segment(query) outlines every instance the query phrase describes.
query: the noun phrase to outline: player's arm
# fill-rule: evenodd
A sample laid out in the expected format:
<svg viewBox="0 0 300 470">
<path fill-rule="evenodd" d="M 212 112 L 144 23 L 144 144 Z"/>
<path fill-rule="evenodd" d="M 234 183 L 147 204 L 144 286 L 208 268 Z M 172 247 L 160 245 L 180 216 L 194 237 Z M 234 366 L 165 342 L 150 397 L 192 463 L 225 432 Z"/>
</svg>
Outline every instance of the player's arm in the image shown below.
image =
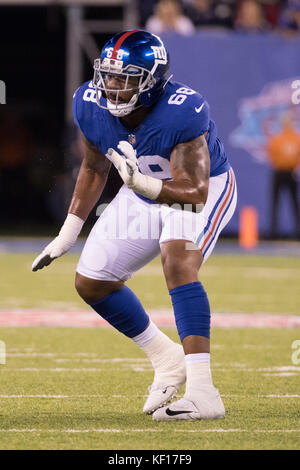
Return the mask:
<svg viewBox="0 0 300 470">
<path fill-rule="evenodd" d="M 50 264 L 55 258 L 59 257 L 69 250 L 75 243 L 84 223 L 92 209 L 99 199 L 105 186 L 110 168 L 111 164 L 102 153 L 81 135 L 84 146 L 84 156 L 77 179 L 67 217 L 58 235 L 43 251 L 34 261 L 32 265 L 32 270 L 36 271 Z"/>
<path fill-rule="evenodd" d="M 111 165 L 110 161 L 105 156 L 102 152 L 93 145 L 81 134 L 81 138 L 84 145 L 84 156 L 77 179 L 68 212 L 75 215 L 85 221 L 100 197 L 106 184 L 108 175 Z"/>
<path fill-rule="evenodd" d="M 205 137 L 206 133 L 191 141 L 178 144 L 171 153 L 170 164 L 172 179 L 171 181 L 163 181 L 162 188 L 156 200 L 160 203 L 165 203 L 171 205 L 175 203 L 182 205 L 187 204 L 191 205 L 194 212 L 206 203 L 208 191 L 210 171 L 210 159 L 209 152 Z"/>
<path fill-rule="evenodd" d="M 124 182 L 128 187 L 145 196 L 160 203 L 166 203 L 170 205 L 176 203 L 182 206 L 185 204 L 191 205 L 193 211 L 201 211 L 207 199 L 210 170 L 210 159 L 209 152 L 205 138 L 207 132 L 194 140 L 178 144 L 173 150 L 171 156 L 171 167 L 172 181 L 165 181 L 142 174 L 138 170 L 138 162 L 134 149 L 128 142 L 124 141 L 119 142 L 118 149 L 123 153 L 121 155 L 113 149 L 109 149 L 106 155 L 109 160 L 114 164 Z"/>
</svg>

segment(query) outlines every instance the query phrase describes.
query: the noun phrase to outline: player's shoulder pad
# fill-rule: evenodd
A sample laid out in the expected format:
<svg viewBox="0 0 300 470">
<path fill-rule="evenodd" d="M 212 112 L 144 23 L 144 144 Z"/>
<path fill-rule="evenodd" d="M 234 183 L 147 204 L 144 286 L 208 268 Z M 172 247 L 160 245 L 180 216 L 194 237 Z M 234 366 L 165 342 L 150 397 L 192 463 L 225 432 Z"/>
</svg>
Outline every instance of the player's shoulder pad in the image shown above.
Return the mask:
<svg viewBox="0 0 300 470">
<path fill-rule="evenodd" d="M 165 109 L 167 107 L 168 121 L 176 130 L 178 142 L 185 142 L 196 138 L 208 131 L 210 122 L 210 110 L 209 105 L 202 95 L 186 85 L 176 82 L 171 82 L 169 86 L 167 86 L 164 99 L 165 103 Z"/>
<path fill-rule="evenodd" d="M 99 118 L 101 109 L 98 106 L 96 102 L 96 91 L 92 84 L 92 81 L 86 82 L 76 90 L 73 96 L 73 103 L 72 105 L 74 121 L 86 138 L 89 141 L 95 145 L 99 142 L 100 137 L 99 133 L 100 129 L 99 122 Z"/>
</svg>

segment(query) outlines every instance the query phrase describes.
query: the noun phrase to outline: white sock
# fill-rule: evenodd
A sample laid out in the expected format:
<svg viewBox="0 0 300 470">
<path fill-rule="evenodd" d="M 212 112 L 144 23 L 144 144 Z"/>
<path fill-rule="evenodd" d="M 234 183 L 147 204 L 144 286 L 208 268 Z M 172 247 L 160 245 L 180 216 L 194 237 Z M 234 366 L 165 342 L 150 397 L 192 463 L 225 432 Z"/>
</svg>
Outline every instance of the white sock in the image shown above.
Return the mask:
<svg viewBox="0 0 300 470">
<path fill-rule="evenodd" d="M 174 377 L 178 375 L 178 364 L 184 363 L 184 353 L 181 345 L 172 341 L 169 337 L 159 330 L 151 320 L 149 326 L 140 334 L 132 338 L 135 343 L 143 350 L 150 360 L 155 371 L 154 381 L 163 382 L 167 376 L 169 382 L 172 375 L 172 369 L 174 369 Z"/>
<path fill-rule="evenodd" d="M 189 354 L 185 356 L 187 375 L 185 398 L 193 400 L 197 395 L 198 390 L 204 385 L 213 385 L 210 367 L 210 353 L 198 353 L 196 354 Z"/>
<path fill-rule="evenodd" d="M 149 343 L 153 340 L 159 331 L 159 330 L 155 324 L 150 320 L 149 324 L 145 330 L 143 332 L 136 336 L 132 338 L 135 343 L 142 349 Z"/>
<path fill-rule="evenodd" d="M 194 362 L 203 363 L 210 363 L 210 353 L 194 353 L 192 354 L 187 354 L 185 357 L 186 363 L 196 363 Z"/>
</svg>

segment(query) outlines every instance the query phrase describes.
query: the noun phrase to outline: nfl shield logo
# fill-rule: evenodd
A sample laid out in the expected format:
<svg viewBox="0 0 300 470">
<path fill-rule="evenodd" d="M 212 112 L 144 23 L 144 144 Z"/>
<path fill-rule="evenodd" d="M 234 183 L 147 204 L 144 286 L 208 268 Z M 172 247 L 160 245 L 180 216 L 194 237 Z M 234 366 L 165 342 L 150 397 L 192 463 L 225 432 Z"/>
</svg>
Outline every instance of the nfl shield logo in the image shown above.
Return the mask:
<svg viewBox="0 0 300 470">
<path fill-rule="evenodd" d="M 128 136 L 128 140 L 131 145 L 134 145 L 136 142 L 136 138 L 134 134 L 129 134 Z"/>
</svg>

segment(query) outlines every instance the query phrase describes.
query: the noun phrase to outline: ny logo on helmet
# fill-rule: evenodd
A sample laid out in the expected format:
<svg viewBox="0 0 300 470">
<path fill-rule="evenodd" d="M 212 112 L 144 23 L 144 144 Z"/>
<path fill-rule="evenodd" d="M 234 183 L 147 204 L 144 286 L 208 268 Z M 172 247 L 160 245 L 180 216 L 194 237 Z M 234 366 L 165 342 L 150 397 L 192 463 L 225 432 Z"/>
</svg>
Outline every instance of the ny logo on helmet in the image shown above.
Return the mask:
<svg viewBox="0 0 300 470">
<path fill-rule="evenodd" d="M 151 46 L 152 49 L 154 54 L 155 59 L 161 60 L 160 61 L 159 63 L 167 64 L 167 54 L 166 50 L 164 46 Z"/>
</svg>

